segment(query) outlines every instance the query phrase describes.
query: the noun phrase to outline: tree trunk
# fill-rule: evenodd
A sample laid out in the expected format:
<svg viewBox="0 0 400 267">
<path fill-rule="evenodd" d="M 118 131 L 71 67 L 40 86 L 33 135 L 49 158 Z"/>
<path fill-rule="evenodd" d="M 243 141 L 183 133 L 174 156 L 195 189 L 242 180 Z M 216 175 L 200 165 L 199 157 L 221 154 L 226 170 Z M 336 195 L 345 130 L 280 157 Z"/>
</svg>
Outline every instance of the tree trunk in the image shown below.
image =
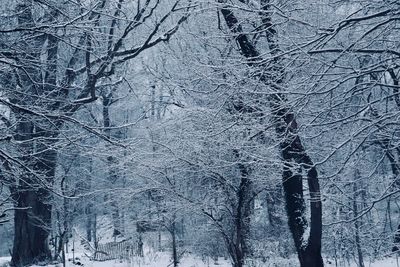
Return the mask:
<svg viewBox="0 0 400 267">
<path fill-rule="evenodd" d="M 93 223 L 92 219 L 93 217 L 91 208 L 91 204 L 88 204 L 87 208 L 86 219 L 86 237 L 87 241 L 91 242 L 92 241 Z"/>
<path fill-rule="evenodd" d="M 23 176 L 19 178 L 18 183 L 14 190 L 13 198 L 15 202 L 14 229 L 15 233 L 13 250 L 11 262 L 13 266 L 22 266 L 51 259 L 51 253 L 49 248 L 48 239 L 51 227 L 51 216 L 52 210 L 51 201 L 50 188 L 54 179 L 56 164 L 57 152 L 51 149 L 52 143 L 45 140 L 52 134 L 48 131 L 42 131 L 39 127 L 35 127 L 31 122 L 27 122 L 24 118 L 21 118 L 17 127 L 16 140 L 27 141 L 20 147 L 24 153 L 23 161 L 33 172 L 26 170 Z M 40 144 L 33 145 L 32 136 L 33 132 L 44 139 Z M 30 154 L 34 151 L 35 146 L 36 155 L 34 159 L 30 158 Z"/>
<path fill-rule="evenodd" d="M 46 186 L 50 186 L 55 174 L 56 158 L 57 152 L 48 150 L 37 155 L 37 161 L 34 166 L 35 173 L 43 174 L 45 185 L 40 185 L 39 189 L 32 188 L 31 182 L 36 181 L 29 177 L 24 179 L 23 186 L 20 186 L 14 197 L 16 203 L 16 207 L 14 221 L 14 227 L 15 231 L 13 253 L 11 262 L 15 266 L 30 264 L 51 259 L 51 255 L 48 242 L 48 237 L 50 233 L 51 225 L 51 214 L 52 210 L 50 193 Z"/>
<path fill-rule="evenodd" d="M 358 263 L 358 267 L 365 267 L 363 259 L 362 249 L 361 249 L 360 228 L 360 222 L 358 218 L 358 205 L 357 201 L 358 197 L 358 189 L 357 185 L 358 181 L 360 178 L 360 173 L 358 169 L 356 169 L 355 174 L 355 180 L 353 183 L 353 204 L 353 215 L 355 219 L 354 221 L 355 233 L 355 238 L 357 253 Z"/>
<path fill-rule="evenodd" d="M 113 100 L 113 96 L 112 92 L 103 95 L 103 123 L 105 135 L 110 139 L 112 135 L 111 132 L 111 126 L 110 107 Z M 110 195 L 109 198 L 111 209 L 111 214 L 113 222 L 113 228 L 114 226 L 113 235 L 115 237 L 123 234 L 123 226 L 121 220 L 121 216 L 118 204 L 114 196 Z M 115 166 L 117 162 L 117 157 L 110 155 L 107 158 L 108 172 L 109 180 L 112 187 L 116 183 L 118 179 L 118 175 L 116 171 L 116 167 Z"/>
<path fill-rule="evenodd" d="M 238 267 L 244 266 L 244 262 L 247 256 L 251 255 L 251 250 L 248 244 L 248 239 L 250 235 L 250 217 L 252 213 L 253 209 L 252 204 L 253 197 L 252 190 L 252 182 L 249 177 L 248 168 L 240 163 L 239 167 L 241 175 L 241 181 L 239 186 L 238 197 L 237 211 L 236 218 L 236 240 L 237 254 L 238 262 L 240 263 Z"/>
<path fill-rule="evenodd" d="M 312 161 L 302 143 L 297 133 L 298 129 L 297 122 L 295 116 L 287 106 L 287 101 L 284 95 L 279 93 L 284 81 L 284 69 L 278 56 L 279 52 L 279 48 L 276 41 L 277 33 L 271 22 L 271 13 L 269 0 L 262 0 L 262 20 L 269 44 L 270 52 L 274 57 L 273 62 L 273 66 L 263 70 L 258 77 L 261 82 L 270 87 L 274 87 L 274 83 L 281 86 L 275 88 L 278 92 L 268 98 L 274 120 L 275 130 L 280 140 L 281 155 L 284 163 L 283 176 L 282 174 L 286 203 L 286 208 L 289 221 L 289 226 L 293 236 L 301 267 L 323 267 L 323 262 L 321 252 L 322 220 L 322 209 L 320 195 L 320 190 L 317 171 Z M 242 54 L 247 60 L 249 66 L 257 68 L 264 67 L 260 62 L 265 62 L 253 43 L 243 31 L 241 25 L 229 6 L 221 7 L 221 12 L 230 31 L 234 34 Z M 305 201 L 303 195 L 303 186 L 302 182 L 303 176 L 297 169 L 305 171 L 311 198 L 310 200 L 311 220 L 309 226 L 305 217 Z M 306 230 L 309 227 L 309 236 L 305 236 Z"/>
<path fill-rule="evenodd" d="M 51 206 L 45 203 L 46 201 L 42 198 L 47 196 L 49 194 L 43 190 L 38 190 L 37 192 L 31 191 L 20 192 L 18 195 L 17 204 L 14 217 L 14 224 L 15 229 L 14 242 L 11 265 L 17 267 L 48 260 L 51 256 L 50 250 L 48 244 L 49 227 L 51 218 Z"/>
<path fill-rule="evenodd" d="M 97 215 L 95 212 L 93 220 L 93 240 L 95 249 L 97 250 L 98 246 L 97 230 Z"/>
<path fill-rule="evenodd" d="M 172 251 L 173 265 L 174 267 L 178 267 L 179 261 L 177 252 L 177 248 L 176 231 L 176 224 L 174 220 L 171 225 L 171 231 L 170 231 L 172 239 Z M 175 219 L 175 216 L 172 218 Z"/>
<path fill-rule="evenodd" d="M 12 266 L 21 266 L 52 259 L 48 242 L 51 226 L 51 210 L 50 191 L 54 178 L 56 166 L 57 153 L 52 146 L 57 142 L 58 130 L 53 126 L 57 123 L 49 123 L 47 119 L 33 117 L 27 113 L 16 109 L 16 116 L 17 121 L 14 134 L 15 141 L 19 141 L 18 152 L 22 153 L 21 160 L 24 165 L 23 173 L 16 177 L 14 188 L 12 189 L 15 206 L 14 229 L 15 233 L 13 250 L 11 262 Z M 57 53 L 58 39 L 45 35 L 39 36 L 28 31 L 21 34 L 21 42 L 18 48 L 22 51 L 19 61 L 24 68 L 16 73 L 18 83 L 18 87 L 10 98 L 10 102 L 22 106 L 34 107 L 39 106 L 45 109 L 50 109 L 50 104 L 53 98 L 52 92 L 56 83 Z M 34 26 L 35 24 L 32 13 L 33 5 L 31 1 L 24 1 L 16 7 L 18 24 L 21 28 Z M 41 62 L 41 51 L 46 43 L 48 68 L 44 71 L 35 64 Z"/>
</svg>

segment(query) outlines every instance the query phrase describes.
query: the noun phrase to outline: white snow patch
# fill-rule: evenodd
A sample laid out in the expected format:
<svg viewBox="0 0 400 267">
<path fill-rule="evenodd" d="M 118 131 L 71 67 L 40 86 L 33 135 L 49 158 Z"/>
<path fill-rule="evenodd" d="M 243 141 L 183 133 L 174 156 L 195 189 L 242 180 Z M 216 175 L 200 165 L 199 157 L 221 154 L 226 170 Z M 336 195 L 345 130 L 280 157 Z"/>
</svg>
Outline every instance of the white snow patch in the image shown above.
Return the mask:
<svg viewBox="0 0 400 267">
<path fill-rule="evenodd" d="M 0 257 L 0 267 L 7 266 L 9 265 L 6 263 L 10 262 L 11 258 L 12 257 Z"/>
<path fill-rule="evenodd" d="M 144 258 L 134 258 L 129 262 L 125 261 L 121 262 L 117 260 L 98 262 L 91 261 L 85 257 L 79 257 L 82 255 L 78 255 L 79 258 L 84 267 L 172 267 L 170 254 L 163 252 L 158 252 L 153 255 L 146 254 Z M 182 267 L 231 267 L 232 265 L 226 260 L 219 258 L 216 265 L 213 260 L 210 259 L 204 263 L 199 257 L 188 255 L 181 260 L 179 266 Z M 373 263 L 365 262 L 365 265 L 369 267 L 396 267 L 400 266 L 400 260 L 393 257 L 374 262 Z M 9 257 L 0 257 L 0 267 L 8 267 L 8 263 L 11 258 Z M 274 259 L 270 259 L 265 263 L 257 266 L 274 266 L 273 263 Z M 66 263 L 66 267 L 77 267 L 82 265 L 75 265 L 70 261 Z M 62 267 L 62 264 L 45 265 L 48 267 Z M 326 266 L 334 266 L 334 262 L 330 264 L 326 263 Z M 350 267 L 357 267 L 357 263 L 353 263 Z M 35 265 L 31 267 L 44 267 L 46 266 L 42 266 Z M 68 258 L 72 257 L 72 254 L 68 254 Z"/>
<path fill-rule="evenodd" d="M 307 226 L 303 234 L 302 239 L 302 246 L 303 248 L 307 247 L 310 235 L 310 228 L 311 227 Z"/>
<path fill-rule="evenodd" d="M 77 267 L 81 266 L 88 267 L 169 267 L 173 266 L 169 253 L 163 252 L 158 252 L 151 255 L 147 254 L 144 258 L 135 257 L 128 261 L 127 260 L 121 261 L 117 260 L 103 261 L 105 262 L 91 261 L 85 257 L 77 257 L 79 262 L 84 265 L 74 265 L 71 260 L 66 263 L 66 267 Z M 182 258 L 179 265 L 181 267 L 230 267 L 232 266 L 229 261 L 219 258 L 216 263 L 210 259 L 209 261 L 203 262 L 200 258 L 189 255 Z M 53 265 L 47 265 L 47 267 L 62 267 L 61 263 Z M 44 267 L 42 266 L 35 265 L 31 267 Z M 67 258 L 72 257 L 70 253 Z M 9 261 L 9 258 L 6 260 Z"/>
</svg>

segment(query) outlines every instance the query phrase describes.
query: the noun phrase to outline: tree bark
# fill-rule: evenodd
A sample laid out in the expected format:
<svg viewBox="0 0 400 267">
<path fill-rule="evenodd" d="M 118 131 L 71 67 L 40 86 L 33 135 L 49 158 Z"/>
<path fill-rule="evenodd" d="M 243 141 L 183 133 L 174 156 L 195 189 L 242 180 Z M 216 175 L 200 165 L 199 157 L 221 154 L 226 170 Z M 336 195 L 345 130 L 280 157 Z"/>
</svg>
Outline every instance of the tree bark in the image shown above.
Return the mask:
<svg viewBox="0 0 400 267">
<path fill-rule="evenodd" d="M 110 139 L 112 135 L 111 130 L 111 126 L 110 107 L 113 101 L 113 96 L 112 92 L 103 95 L 103 119 L 104 133 Z M 113 222 L 113 228 L 114 226 L 113 235 L 115 237 L 123 234 L 124 230 L 121 221 L 121 216 L 119 207 L 117 202 L 111 194 L 109 200 L 111 204 L 111 214 Z M 108 172 L 109 180 L 112 186 L 117 182 L 118 178 L 115 165 L 116 165 L 118 159 L 114 156 L 110 155 L 107 158 Z"/>
<path fill-rule="evenodd" d="M 354 219 L 355 235 L 355 240 L 357 253 L 358 263 L 358 267 L 365 267 L 364 263 L 362 250 L 361 246 L 361 242 L 360 231 L 361 224 L 358 218 L 357 218 L 359 213 L 358 210 L 358 202 L 357 204 L 358 196 L 358 188 L 357 184 L 359 179 L 360 179 L 360 172 L 357 168 L 355 171 L 355 180 L 353 183 L 353 212 Z"/>
<path fill-rule="evenodd" d="M 34 173 L 27 173 L 20 179 L 18 187 L 13 196 L 16 206 L 14 218 L 14 243 L 11 263 L 14 266 L 22 266 L 52 259 L 48 243 L 48 237 L 50 233 L 51 225 L 51 215 L 52 211 L 51 196 L 48 188 L 51 187 L 55 173 L 57 152 L 46 146 L 44 147 L 38 143 L 36 148 L 41 150 L 36 156 L 36 161 L 24 159 L 28 166 L 33 165 Z M 38 181 L 38 177 L 33 177 L 40 174 L 42 181 Z"/>
<path fill-rule="evenodd" d="M 51 207 L 41 199 L 49 194 L 43 190 L 36 192 L 28 190 L 28 191 L 18 193 L 17 208 L 14 217 L 15 230 L 14 239 L 14 244 L 11 262 L 12 266 L 22 266 L 47 260 L 51 258 L 51 255 L 47 240 L 49 233 L 49 229 L 47 228 L 50 224 L 51 214 Z"/>
<path fill-rule="evenodd" d="M 176 231 L 176 224 L 174 220 L 171 225 L 171 231 L 170 231 L 172 239 L 172 251 L 173 265 L 174 267 L 178 267 L 179 261 L 177 252 L 177 248 Z M 175 220 L 175 215 L 174 218 Z"/>
<path fill-rule="evenodd" d="M 268 100 L 271 108 L 275 126 L 275 130 L 280 140 L 280 149 L 284 165 L 283 170 L 283 186 L 285 194 L 286 206 L 290 229 L 292 233 L 301 267 L 319 267 L 323 266 L 323 262 L 321 254 L 322 220 L 322 209 L 320 195 L 320 190 L 317 171 L 298 135 L 298 128 L 296 119 L 294 114 L 287 106 L 287 101 L 284 95 L 279 93 L 280 87 L 276 87 L 277 93 L 272 95 Z M 279 53 L 279 48 L 276 42 L 277 33 L 271 22 L 271 14 L 269 0 L 263 0 L 262 5 L 264 10 L 262 20 L 264 24 L 269 44 L 270 52 L 274 57 L 273 67 L 265 70 L 258 75 L 259 80 L 267 86 L 274 87 L 274 83 L 279 85 L 283 85 L 284 79 L 284 70 L 281 63 L 276 55 Z M 266 68 L 261 63 L 263 59 L 253 43 L 243 31 L 241 26 L 237 18 L 227 5 L 221 8 L 221 12 L 230 31 L 234 34 L 241 53 L 247 60 L 248 65 L 255 68 Z M 305 217 L 305 201 L 303 195 L 303 186 L 302 182 L 303 176 L 299 170 L 303 170 L 306 174 L 309 189 L 311 197 L 310 202 L 311 215 L 310 226 Z M 309 227 L 309 236 L 305 236 L 307 227 Z"/>
<path fill-rule="evenodd" d="M 57 153 L 53 147 L 57 141 L 58 131 L 53 124 L 42 118 L 35 118 L 24 112 L 16 112 L 17 121 L 14 136 L 15 140 L 20 141 L 18 148 L 22 155 L 21 159 L 26 168 L 21 176 L 16 178 L 13 190 L 13 198 L 15 202 L 14 231 L 15 231 L 13 252 L 11 262 L 12 266 L 22 266 L 52 259 L 48 243 L 48 238 L 51 226 L 51 198 L 49 190 L 53 183 L 56 167 Z M 40 37 L 28 32 L 22 35 L 20 64 L 25 68 L 16 72 L 16 79 L 19 87 L 9 101 L 20 106 L 26 106 L 33 107 L 37 105 L 47 109 L 52 102 L 42 97 L 47 94 L 48 99 L 52 99 L 56 78 L 57 50 L 58 42 L 56 38 L 48 36 Z M 18 17 L 18 23 L 21 28 L 35 25 L 32 13 L 32 3 L 26 1 L 17 6 Z M 40 52 L 47 40 L 47 67 L 44 72 L 34 64 L 41 62 Z"/>
<path fill-rule="evenodd" d="M 253 185 L 252 181 L 250 177 L 250 173 L 249 167 L 242 163 L 241 164 L 240 152 L 234 149 L 234 153 L 239 162 L 238 166 L 240 174 L 240 182 L 237 194 L 237 206 L 235 222 L 235 238 L 234 242 L 237 262 L 235 267 L 240 267 L 244 266 L 245 260 L 251 253 L 250 247 L 248 243 L 248 239 L 250 235 L 250 217 L 253 211 L 253 207 L 252 207 L 254 195 L 253 190 Z"/>
</svg>

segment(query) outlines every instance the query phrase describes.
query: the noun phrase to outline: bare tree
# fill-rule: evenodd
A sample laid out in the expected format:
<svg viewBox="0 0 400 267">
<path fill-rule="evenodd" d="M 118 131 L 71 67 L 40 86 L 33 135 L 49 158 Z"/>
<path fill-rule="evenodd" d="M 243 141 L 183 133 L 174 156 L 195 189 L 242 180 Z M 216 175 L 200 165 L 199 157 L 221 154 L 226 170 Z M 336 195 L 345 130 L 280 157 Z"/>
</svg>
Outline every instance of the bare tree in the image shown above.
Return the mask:
<svg viewBox="0 0 400 267">
<path fill-rule="evenodd" d="M 97 100 L 99 87 L 108 78 L 114 75 L 124 63 L 137 57 L 144 51 L 170 39 L 187 17 L 186 9 L 178 5 L 179 1 L 162 2 L 158 1 L 138 1 L 136 6 L 121 0 L 116 3 L 104 0 L 91 6 L 78 2 L 39 1 L 35 2 L 22 0 L 17 3 L 15 11 L 16 22 L 0 30 L 2 37 L 2 63 L 6 68 L 6 73 L 11 75 L 11 80 L 4 89 L 1 104 L 9 108 L 15 116 L 15 126 L 12 130 L 24 174 L 16 178 L 12 186 L 13 198 L 16 203 L 16 209 L 14 219 L 15 233 L 12 265 L 19 266 L 49 259 L 50 253 L 47 242 L 51 220 L 51 194 L 57 162 L 57 143 L 64 136 L 63 129 L 67 123 L 78 125 L 110 142 L 111 138 L 82 124 L 72 116 L 82 107 Z M 169 20 L 178 10 L 184 11 L 174 23 Z M 133 33 L 141 37 L 132 42 L 130 39 Z M 143 26 L 145 22 L 153 26 L 145 31 Z M 5 43 L 5 38 L 12 38 L 13 44 Z M 154 13 L 160 16 L 159 20 L 153 20 Z M 126 17 L 129 12 L 132 16 Z"/>
<path fill-rule="evenodd" d="M 259 68 L 260 74 L 256 77 L 267 86 L 271 86 L 276 93 L 271 95 L 268 100 L 270 105 L 276 132 L 280 139 L 280 146 L 284 167 L 282 176 L 286 202 L 286 207 L 289 220 L 289 225 L 293 235 L 294 240 L 301 266 L 323 266 L 321 254 L 322 219 L 322 210 L 318 174 L 313 162 L 302 143 L 298 133 L 298 125 L 294 114 L 288 106 L 286 98 L 281 89 L 284 84 L 285 74 L 279 55 L 281 52 L 277 43 L 277 32 L 273 25 L 271 15 L 271 5 L 269 1 L 262 1 L 261 3 L 263 14 L 261 18 L 268 42 L 270 52 L 273 58 L 270 66 L 263 63 L 265 61 L 251 40 L 243 31 L 238 19 L 228 5 L 221 6 L 221 12 L 229 29 L 233 34 L 239 46 L 240 51 L 247 60 L 247 64 L 255 68 Z M 305 215 L 305 203 L 303 189 L 303 175 L 296 168 L 303 169 L 306 174 L 311 197 L 310 201 L 311 217 L 310 225 L 308 225 Z M 309 232 L 309 236 L 305 236 L 308 227 L 310 228 Z"/>
</svg>

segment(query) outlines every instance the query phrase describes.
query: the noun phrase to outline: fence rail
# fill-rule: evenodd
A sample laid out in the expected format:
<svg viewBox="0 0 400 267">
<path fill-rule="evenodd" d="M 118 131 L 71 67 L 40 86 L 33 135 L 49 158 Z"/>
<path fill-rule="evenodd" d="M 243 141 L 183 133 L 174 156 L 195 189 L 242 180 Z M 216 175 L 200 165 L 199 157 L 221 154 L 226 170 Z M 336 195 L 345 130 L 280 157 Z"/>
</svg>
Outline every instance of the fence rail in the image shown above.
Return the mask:
<svg viewBox="0 0 400 267">
<path fill-rule="evenodd" d="M 138 256 L 138 244 L 131 239 L 129 240 L 125 240 L 118 242 L 111 242 L 103 244 L 98 244 L 97 249 L 93 252 L 92 260 L 97 261 L 103 261 L 117 259 L 129 259 L 134 256 Z"/>
</svg>

